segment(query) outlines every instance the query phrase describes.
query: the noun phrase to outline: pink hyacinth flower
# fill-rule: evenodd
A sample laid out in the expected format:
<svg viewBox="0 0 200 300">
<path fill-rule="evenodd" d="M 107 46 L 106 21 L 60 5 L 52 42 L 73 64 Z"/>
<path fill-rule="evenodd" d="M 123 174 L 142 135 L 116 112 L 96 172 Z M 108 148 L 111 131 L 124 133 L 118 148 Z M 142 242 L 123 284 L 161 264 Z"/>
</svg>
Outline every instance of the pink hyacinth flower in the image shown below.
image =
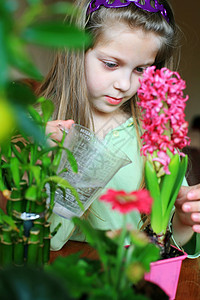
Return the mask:
<svg viewBox="0 0 200 300">
<path fill-rule="evenodd" d="M 142 119 L 141 119 L 144 132 L 141 138 L 143 142 L 141 152 L 145 157 L 149 154 L 153 154 L 154 151 L 158 151 L 158 157 L 153 160 L 160 162 L 164 167 L 165 174 L 170 174 L 168 166 L 170 162 L 170 159 L 167 153 L 168 148 L 174 155 L 176 151 L 190 144 L 190 140 L 187 136 L 188 128 L 188 124 L 185 120 L 184 110 L 189 96 L 183 97 L 183 91 L 186 86 L 184 81 L 177 72 L 173 72 L 166 68 L 158 70 L 153 66 L 148 68 L 144 73 L 140 88 L 138 90 L 139 99 L 138 104 L 140 106 L 142 114 Z M 179 155 L 184 155 L 181 151 Z"/>
</svg>

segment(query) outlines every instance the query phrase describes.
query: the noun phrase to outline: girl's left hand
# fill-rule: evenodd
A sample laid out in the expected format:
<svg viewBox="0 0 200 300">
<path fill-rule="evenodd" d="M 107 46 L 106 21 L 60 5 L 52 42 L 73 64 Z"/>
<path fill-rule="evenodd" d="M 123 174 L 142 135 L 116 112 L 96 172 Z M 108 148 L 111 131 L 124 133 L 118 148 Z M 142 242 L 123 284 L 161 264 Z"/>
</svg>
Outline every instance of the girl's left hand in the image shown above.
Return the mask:
<svg viewBox="0 0 200 300">
<path fill-rule="evenodd" d="M 178 214 L 179 220 L 182 224 L 187 226 L 191 226 L 194 232 L 200 233 L 200 184 L 193 186 L 182 186 L 179 192 L 176 202 L 175 201 L 176 213 Z"/>
</svg>

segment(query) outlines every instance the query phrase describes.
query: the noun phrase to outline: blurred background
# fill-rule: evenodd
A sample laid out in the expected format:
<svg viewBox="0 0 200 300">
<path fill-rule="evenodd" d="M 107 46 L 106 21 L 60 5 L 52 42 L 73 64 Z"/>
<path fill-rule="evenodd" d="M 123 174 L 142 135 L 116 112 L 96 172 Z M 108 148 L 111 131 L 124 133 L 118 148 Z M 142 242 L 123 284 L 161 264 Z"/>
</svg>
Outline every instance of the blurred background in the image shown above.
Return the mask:
<svg viewBox="0 0 200 300">
<path fill-rule="evenodd" d="M 170 0 L 175 12 L 175 16 L 176 20 L 180 27 L 183 33 L 182 46 L 182 51 L 179 72 L 181 76 L 186 82 L 187 87 L 185 93 L 189 95 L 189 99 L 187 103 L 186 112 L 186 119 L 191 126 L 192 121 L 195 116 L 200 115 L 200 46 L 200 18 L 199 14 L 200 8 L 200 1 L 188 2 L 188 0 Z M 32 46 L 28 48 L 35 63 L 38 67 L 44 76 L 47 73 L 51 65 L 53 59 L 54 53 L 44 48 L 41 48 Z M 26 3 L 26 0 L 20 0 L 20 6 L 18 11 L 16 17 L 19 18 L 21 13 L 25 7 Z M 13 72 L 13 77 L 18 78 L 23 77 L 23 75 Z M 58 2 L 58 0 L 48 0 L 44 2 L 48 4 L 55 2 Z M 73 2 L 73 0 L 66 0 L 69 2 Z"/>
</svg>

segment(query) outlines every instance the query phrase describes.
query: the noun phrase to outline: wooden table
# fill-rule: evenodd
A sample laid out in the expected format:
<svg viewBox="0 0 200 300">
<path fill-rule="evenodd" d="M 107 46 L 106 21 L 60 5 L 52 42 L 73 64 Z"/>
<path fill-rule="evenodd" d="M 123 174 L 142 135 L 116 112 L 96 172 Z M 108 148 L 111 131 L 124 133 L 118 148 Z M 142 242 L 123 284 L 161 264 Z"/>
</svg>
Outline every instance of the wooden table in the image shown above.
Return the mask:
<svg viewBox="0 0 200 300">
<path fill-rule="evenodd" d="M 180 275 L 177 292 L 175 300 L 200 300 L 200 257 L 196 259 L 185 259 L 182 263 L 181 273 Z M 79 251 L 83 251 L 83 256 L 89 258 L 93 259 L 97 259 L 96 251 L 92 248 L 86 243 L 80 242 L 68 241 L 63 248 L 59 251 L 55 252 L 51 251 L 50 256 L 50 262 L 53 262 L 54 259 L 59 256 L 66 256 L 70 254 L 75 253 Z"/>
</svg>

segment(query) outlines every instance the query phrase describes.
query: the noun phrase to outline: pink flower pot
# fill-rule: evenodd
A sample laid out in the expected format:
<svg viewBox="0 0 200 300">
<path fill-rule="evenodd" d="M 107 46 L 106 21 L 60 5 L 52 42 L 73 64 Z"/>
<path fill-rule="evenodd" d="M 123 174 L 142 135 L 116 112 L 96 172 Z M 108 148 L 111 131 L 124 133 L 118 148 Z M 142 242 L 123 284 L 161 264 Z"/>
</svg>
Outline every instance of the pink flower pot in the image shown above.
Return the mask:
<svg viewBox="0 0 200 300">
<path fill-rule="evenodd" d="M 156 284 L 161 288 L 162 288 L 167 295 L 168 295 L 170 300 L 171 300 L 175 299 L 178 282 L 181 268 L 182 262 L 187 256 L 186 252 L 182 255 L 177 257 L 165 259 L 150 263 L 150 272 L 145 274 L 144 279 L 151 282 Z"/>
</svg>

